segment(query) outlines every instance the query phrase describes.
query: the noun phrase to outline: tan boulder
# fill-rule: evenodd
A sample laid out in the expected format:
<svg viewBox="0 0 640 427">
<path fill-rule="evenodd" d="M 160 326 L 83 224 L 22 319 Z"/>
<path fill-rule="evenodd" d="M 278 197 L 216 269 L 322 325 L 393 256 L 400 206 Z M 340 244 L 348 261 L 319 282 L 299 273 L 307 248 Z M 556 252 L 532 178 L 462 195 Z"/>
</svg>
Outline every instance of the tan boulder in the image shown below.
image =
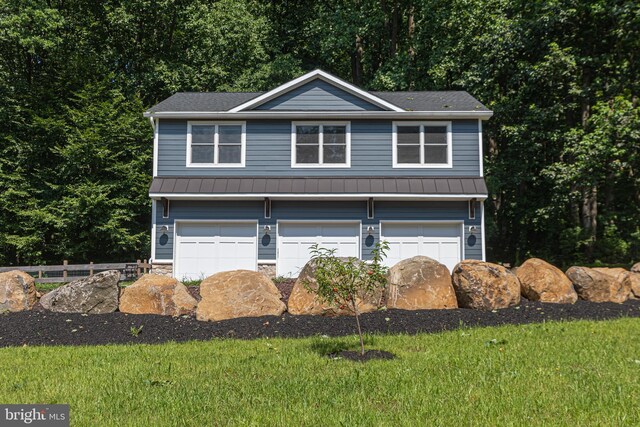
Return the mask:
<svg viewBox="0 0 640 427">
<path fill-rule="evenodd" d="M 450 273 L 447 267 L 437 261 L 425 256 L 417 256 L 399 262 L 389 269 L 389 281 L 385 293 L 387 308 L 392 308 L 408 310 L 433 309 L 450 309 L 458 307 Z"/>
<path fill-rule="evenodd" d="M 568 269 L 566 274 L 572 282 L 580 298 L 588 301 L 597 302 L 612 302 L 621 303 L 627 300 L 631 289 L 630 280 L 628 276 L 630 273 L 623 269 L 617 268 L 591 268 L 574 266 Z"/>
<path fill-rule="evenodd" d="M 640 273 L 640 262 L 638 262 L 631 267 L 630 271 L 634 273 Z"/>
<path fill-rule="evenodd" d="M 30 310 L 37 301 L 35 283 L 34 278 L 28 274 L 18 270 L 13 270 L 8 272 L 0 273 L 0 312 L 8 311 L 13 312 Z"/>
<path fill-rule="evenodd" d="M 197 307 L 196 318 L 202 321 L 215 321 L 243 317 L 257 317 L 270 315 L 279 316 L 286 310 L 286 305 L 280 300 L 281 294 L 272 281 L 263 274 L 255 271 L 243 270 L 235 270 L 215 274 L 203 280 L 200 286 L 200 293 L 202 298 Z"/>
<path fill-rule="evenodd" d="M 532 301 L 537 301 L 555 303 L 573 304 L 577 301 L 578 296 L 570 279 L 559 269 L 543 260 L 536 258 L 530 258 L 514 271 L 520 282 L 522 295 Z"/>
<path fill-rule="evenodd" d="M 632 278 L 631 283 L 631 287 L 630 298 L 640 299 L 640 273 L 631 273 Z"/>
<path fill-rule="evenodd" d="M 509 307 L 520 303 L 520 284 L 516 275 L 505 267 L 496 264 L 475 260 L 464 260 L 455 266 L 452 275 L 453 284 L 459 307 L 489 310 Z"/>
<path fill-rule="evenodd" d="M 306 288 L 305 283 L 306 281 L 312 289 L 317 289 L 317 283 L 315 279 L 315 273 L 316 267 L 315 263 L 312 259 L 304 267 L 300 273 L 295 283 L 287 303 L 287 310 L 290 314 L 297 315 L 327 315 L 331 316 L 340 315 L 353 315 L 353 309 L 349 307 L 341 309 L 322 302 L 317 296 Z M 359 313 L 364 313 L 376 311 L 382 296 L 382 290 L 374 295 L 364 299 L 358 297 L 356 300 Z"/>
<path fill-rule="evenodd" d="M 196 299 L 191 296 L 186 286 L 175 279 L 167 276 L 154 274 L 145 274 L 133 284 L 123 289 L 120 296 L 119 311 L 121 312 L 135 314 L 154 314 L 172 316 L 177 316 L 190 314 L 195 311 L 197 304 Z"/>
</svg>

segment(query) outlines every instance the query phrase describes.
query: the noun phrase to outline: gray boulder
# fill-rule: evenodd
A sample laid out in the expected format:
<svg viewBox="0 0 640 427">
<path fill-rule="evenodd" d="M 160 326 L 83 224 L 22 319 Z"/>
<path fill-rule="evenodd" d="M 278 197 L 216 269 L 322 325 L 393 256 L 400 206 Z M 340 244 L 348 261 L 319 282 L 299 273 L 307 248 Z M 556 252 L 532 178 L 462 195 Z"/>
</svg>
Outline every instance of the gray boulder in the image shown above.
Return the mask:
<svg viewBox="0 0 640 427">
<path fill-rule="evenodd" d="M 73 281 L 44 295 L 40 300 L 41 305 L 46 309 L 56 312 L 73 313 L 101 314 L 114 312 L 118 308 L 119 288 L 118 284 L 120 273 L 114 270 L 98 273 L 93 276 Z"/>
</svg>

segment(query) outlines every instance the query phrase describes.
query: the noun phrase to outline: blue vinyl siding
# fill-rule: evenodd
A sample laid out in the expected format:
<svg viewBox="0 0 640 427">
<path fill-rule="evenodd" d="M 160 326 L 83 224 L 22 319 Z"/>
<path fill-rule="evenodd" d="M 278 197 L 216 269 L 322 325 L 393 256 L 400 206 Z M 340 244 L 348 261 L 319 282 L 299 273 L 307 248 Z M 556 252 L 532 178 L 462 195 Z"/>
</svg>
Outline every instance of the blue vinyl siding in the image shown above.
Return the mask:
<svg viewBox="0 0 640 427">
<path fill-rule="evenodd" d="M 333 85 L 318 79 L 294 89 L 255 108 L 257 110 L 301 111 L 365 111 L 363 110 L 376 111 L 383 109 L 364 100 Z"/>
<path fill-rule="evenodd" d="M 351 168 L 291 168 L 291 120 L 256 120 L 247 122 L 246 149 L 246 166 L 242 168 L 186 168 L 186 142 L 187 120 L 159 120 L 158 176 L 336 176 L 480 176 L 478 120 L 456 120 L 452 121 L 453 145 L 453 168 L 409 168 L 393 169 L 392 164 L 392 122 L 377 120 L 351 120 Z"/>
<path fill-rule="evenodd" d="M 468 220 L 468 202 L 412 202 L 381 201 L 375 202 L 375 218 L 367 220 L 366 201 L 272 201 L 272 214 L 270 219 L 264 219 L 264 203 L 260 201 L 200 201 L 172 200 L 170 207 L 170 218 L 162 218 L 162 204 L 156 203 L 157 230 L 163 225 L 170 227 L 164 238 L 161 232 L 157 231 L 156 249 L 156 260 L 168 260 L 173 258 L 174 221 L 179 220 L 257 220 L 259 224 L 258 249 L 258 260 L 276 260 L 277 220 L 347 220 L 362 221 L 361 242 L 363 259 L 370 259 L 370 251 L 379 240 L 380 221 L 391 220 L 423 221 L 427 220 L 450 221 L 464 220 L 465 228 L 465 258 L 470 259 L 482 259 L 481 222 L 480 202 L 477 203 L 476 219 Z M 271 233 L 266 237 L 262 231 L 265 225 L 271 225 Z M 471 239 L 468 228 L 472 225 L 477 226 L 477 231 Z M 370 238 L 367 230 L 370 225 L 375 229 Z"/>
</svg>

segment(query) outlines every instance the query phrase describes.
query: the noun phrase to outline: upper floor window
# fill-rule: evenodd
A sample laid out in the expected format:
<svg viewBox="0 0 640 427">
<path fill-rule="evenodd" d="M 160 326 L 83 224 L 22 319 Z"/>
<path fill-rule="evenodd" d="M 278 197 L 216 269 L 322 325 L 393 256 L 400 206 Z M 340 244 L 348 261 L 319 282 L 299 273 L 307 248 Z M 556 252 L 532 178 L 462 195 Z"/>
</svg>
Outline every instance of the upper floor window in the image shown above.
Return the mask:
<svg viewBox="0 0 640 427">
<path fill-rule="evenodd" d="M 188 122 L 187 139 L 187 167 L 244 167 L 245 163 L 246 141 L 245 122 L 214 122 L 195 121 Z"/>
<path fill-rule="evenodd" d="M 393 127 L 393 168 L 414 168 L 418 167 L 437 168 L 452 168 L 452 141 L 451 122 L 394 122 Z"/>
<path fill-rule="evenodd" d="M 350 167 L 350 124 L 347 122 L 294 122 L 292 125 L 292 167 Z"/>
</svg>

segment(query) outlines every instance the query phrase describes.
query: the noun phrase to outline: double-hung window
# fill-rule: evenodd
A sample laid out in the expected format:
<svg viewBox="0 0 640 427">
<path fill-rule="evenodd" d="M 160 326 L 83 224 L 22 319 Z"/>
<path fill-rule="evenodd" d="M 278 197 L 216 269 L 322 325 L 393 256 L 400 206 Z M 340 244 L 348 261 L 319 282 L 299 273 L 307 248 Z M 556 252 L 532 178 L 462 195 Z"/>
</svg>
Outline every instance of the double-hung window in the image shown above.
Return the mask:
<svg viewBox="0 0 640 427">
<path fill-rule="evenodd" d="M 350 167 L 350 124 L 343 122 L 328 123 L 304 122 L 294 122 L 292 125 L 292 167 Z"/>
<path fill-rule="evenodd" d="M 428 167 L 433 168 L 452 168 L 452 143 L 451 122 L 394 122 L 393 127 L 393 167 L 400 168 Z"/>
<path fill-rule="evenodd" d="M 245 163 L 246 138 L 245 131 L 245 122 L 207 122 L 188 122 L 187 139 L 187 167 L 244 167 Z"/>
</svg>

